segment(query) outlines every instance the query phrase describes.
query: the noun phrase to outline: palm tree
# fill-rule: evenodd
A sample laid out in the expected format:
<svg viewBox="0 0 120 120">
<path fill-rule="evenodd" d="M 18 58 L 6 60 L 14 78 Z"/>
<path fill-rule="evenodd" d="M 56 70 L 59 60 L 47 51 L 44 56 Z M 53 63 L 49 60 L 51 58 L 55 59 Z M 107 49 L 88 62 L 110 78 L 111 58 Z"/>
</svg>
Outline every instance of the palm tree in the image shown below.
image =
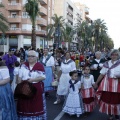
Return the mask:
<svg viewBox="0 0 120 120">
<path fill-rule="evenodd" d="M 70 50 L 70 43 L 72 42 L 72 38 L 74 34 L 74 30 L 73 32 L 72 27 L 66 24 L 65 30 L 63 34 L 64 34 L 64 38 L 65 42 L 68 42 L 68 50 Z"/>
<path fill-rule="evenodd" d="M 87 48 L 89 32 L 88 33 L 89 29 L 88 22 L 84 21 L 82 23 L 78 22 L 75 27 L 75 32 L 76 30 L 78 37 L 81 39 L 79 40 L 83 40 L 82 50 L 83 48 L 83 50 Z M 80 46 L 80 41 L 79 44 Z M 82 43 L 82 42 L 81 41 L 81 43 Z"/>
<path fill-rule="evenodd" d="M 107 30 L 107 28 L 105 24 L 107 23 L 104 23 L 104 20 L 98 19 L 94 21 L 93 24 L 94 28 L 93 29 L 93 34 L 95 38 L 95 50 L 99 49 L 97 47 L 98 42 L 99 44 L 99 35 L 102 29 L 103 30 Z"/>
<path fill-rule="evenodd" d="M 4 34 L 9 28 L 8 25 L 8 21 L 7 20 L 1 12 L 0 17 L 0 32 L 1 30 Z M 4 7 L 4 5 L 2 4 L 0 4 L 0 8 Z"/>
<path fill-rule="evenodd" d="M 47 26 L 47 30 L 48 34 L 47 36 L 49 39 L 54 36 L 55 42 L 56 44 L 58 41 L 58 48 L 60 44 L 60 39 L 62 39 L 62 36 L 64 39 L 63 35 L 64 37 L 64 28 L 65 30 L 64 25 L 64 21 L 63 16 L 58 17 L 57 14 L 54 14 L 54 16 L 50 18 L 53 20 L 54 24 L 50 24 Z"/>
<path fill-rule="evenodd" d="M 32 34 L 31 39 L 32 37 L 31 42 L 33 44 L 31 44 L 34 49 L 36 49 L 36 33 L 35 29 L 37 29 L 35 27 L 36 23 L 36 19 L 38 15 L 39 11 L 38 0 L 27 0 L 27 2 L 24 7 L 25 7 L 25 11 L 27 12 L 30 17 L 30 19 L 32 23 Z"/>
</svg>

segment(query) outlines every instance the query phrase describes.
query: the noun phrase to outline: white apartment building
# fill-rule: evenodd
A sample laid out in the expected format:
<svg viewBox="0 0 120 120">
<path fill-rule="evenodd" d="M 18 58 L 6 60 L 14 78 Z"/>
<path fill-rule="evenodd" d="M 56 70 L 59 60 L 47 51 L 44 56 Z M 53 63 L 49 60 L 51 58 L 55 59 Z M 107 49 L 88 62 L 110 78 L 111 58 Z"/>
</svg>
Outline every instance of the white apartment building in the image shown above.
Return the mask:
<svg viewBox="0 0 120 120">
<path fill-rule="evenodd" d="M 81 6 L 81 7 L 74 3 L 73 1 L 69 0 L 55 0 L 54 13 L 58 15 L 59 16 L 63 16 L 63 19 L 64 17 L 66 23 L 72 27 L 74 27 L 78 21 L 81 21 L 85 19 L 84 15 L 87 13 L 83 13 L 87 11 L 81 9 L 85 9 Z M 77 35 L 74 35 L 72 39 L 73 39 L 71 45 L 71 50 L 76 50 L 77 48 L 78 43 L 78 39 Z"/>
</svg>

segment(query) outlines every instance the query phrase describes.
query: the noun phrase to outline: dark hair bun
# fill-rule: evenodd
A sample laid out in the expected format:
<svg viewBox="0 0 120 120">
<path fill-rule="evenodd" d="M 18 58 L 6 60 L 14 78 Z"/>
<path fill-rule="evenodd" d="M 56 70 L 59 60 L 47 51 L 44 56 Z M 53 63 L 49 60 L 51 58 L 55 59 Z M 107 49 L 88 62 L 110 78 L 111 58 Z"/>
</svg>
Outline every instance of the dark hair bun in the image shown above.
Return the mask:
<svg viewBox="0 0 120 120">
<path fill-rule="evenodd" d="M 73 70 L 75 71 L 72 71 L 68 74 L 71 76 L 73 76 L 73 74 L 77 74 L 78 73 L 77 70 Z"/>
</svg>

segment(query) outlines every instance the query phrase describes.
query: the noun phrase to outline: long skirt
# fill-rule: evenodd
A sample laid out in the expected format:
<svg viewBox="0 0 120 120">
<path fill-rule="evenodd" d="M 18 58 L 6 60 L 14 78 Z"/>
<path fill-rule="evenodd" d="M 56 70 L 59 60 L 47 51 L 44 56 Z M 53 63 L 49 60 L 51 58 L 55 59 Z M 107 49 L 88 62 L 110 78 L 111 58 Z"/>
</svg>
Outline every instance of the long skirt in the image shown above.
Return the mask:
<svg viewBox="0 0 120 120">
<path fill-rule="evenodd" d="M 100 105 L 99 111 L 107 114 L 116 115 L 120 115 L 120 83 L 117 79 L 111 78 L 107 78 L 109 77 L 105 76 L 102 81 L 96 93 L 96 95 L 98 99 L 99 107 Z"/>
<path fill-rule="evenodd" d="M 53 76 L 52 67 L 45 66 L 44 68 L 45 68 L 46 79 L 42 82 L 44 82 L 44 91 L 47 92 L 54 90 L 54 87 L 52 86 Z"/>
<path fill-rule="evenodd" d="M 69 75 L 69 73 L 63 74 L 62 72 L 59 82 L 57 92 L 58 95 L 66 95 L 68 92 L 69 80 L 71 79 Z"/>
<path fill-rule="evenodd" d="M 0 87 L 0 120 L 17 120 L 17 115 L 15 103 L 12 91 L 9 83 L 6 84 L 1 86 Z"/>
<path fill-rule="evenodd" d="M 35 98 L 27 99 L 18 99 L 17 106 L 18 117 L 19 119 L 17 120 L 44 120 L 48 119 L 46 117 L 46 103 L 45 99 L 44 92 L 43 93 L 44 86 L 42 82 L 38 82 L 40 83 L 34 83 L 33 85 L 37 88 L 37 92 L 35 96 L 33 97 Z"/>
<path fill-rule="evenodd" d="M 66 98 L 66 100 L 64 104 L 63 110 L 62 111 L 67 113 L 71 115 L 78 114 L 76 115 L 80 115 L 80 114 L 84 113 L 84 109 L 81 95 L 80 93 L 77 93 L 73 94 L 75 93 L 71 94 L 73 93 L 69 93 Z"/>
<path fill-rule="evenodd" d="M 14 92 L 17 85 L 16 82 L 16 75 L 15 75 L 11 85 L 11 88 L 14 94 Z"/>
<path fill-rule="evenodd" d="M 85 111 L 86 112 L 92 112 L 94 110 L 95 106 L 95 93 L 93 88 L 89 88 L 87 89 L 82 89 L 81 91 L 84 105 Z"/>
</svg>

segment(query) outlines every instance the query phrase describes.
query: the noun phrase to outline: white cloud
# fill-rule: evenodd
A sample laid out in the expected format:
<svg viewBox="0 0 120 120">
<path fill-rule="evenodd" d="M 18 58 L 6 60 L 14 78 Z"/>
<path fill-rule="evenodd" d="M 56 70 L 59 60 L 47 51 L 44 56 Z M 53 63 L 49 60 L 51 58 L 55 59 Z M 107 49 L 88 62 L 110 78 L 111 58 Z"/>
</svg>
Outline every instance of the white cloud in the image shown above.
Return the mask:
<svg viewBox="0 0 120 120">
<path fill-rule="evenodd" d="M 119 25 L 120 19 L 120 9 L 119 4 L 120 6 L 120 0 L 73 0 L 75 1 L 79 1 L 84 4 L 86 4 L 89 9 L 89 17 L 94 20 L 95 19 L 101 18 L 102 19 L 106 22 L 106 26 L 108 27 L 108 33 L 113 40 L 114 42 L 115 48 L 119 48 L 120 46 L 119 42 L 120 40 L 120 23 Z"/>
</svg>

